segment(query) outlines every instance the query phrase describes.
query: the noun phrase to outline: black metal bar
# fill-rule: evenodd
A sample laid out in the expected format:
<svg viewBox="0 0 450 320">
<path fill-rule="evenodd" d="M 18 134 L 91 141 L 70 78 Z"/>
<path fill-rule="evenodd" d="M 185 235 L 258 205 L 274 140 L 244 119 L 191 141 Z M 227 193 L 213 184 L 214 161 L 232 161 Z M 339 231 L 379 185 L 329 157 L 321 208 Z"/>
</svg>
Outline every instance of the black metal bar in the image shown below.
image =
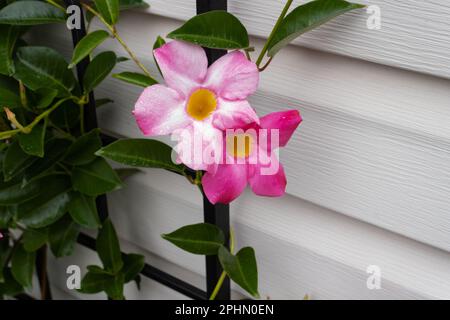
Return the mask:
<svg viewBox="0 0 450 320">
<path fill-rule="evenodd" d="M 229 205 L 220 204 L 212 205 L 203 193 L 204 222 L 213 224 L 219 227 L 225 234 L 228 242 L 229 236 L 230 223 L 229 218 Z M 215 256 L 206 256 L 206 290 L 208 297 L 211 295 L 218 281 L 223 270 L 217 257 Z M 201 14 L 213 10 L 227 10 L 227 0 L 196 0 L 197 10 L 197 14 Z M 230 300 L 231 296 L 230 282 L 228 278 L 226 278 L 219 292 L 216 297 L 217 300 Z M 222 50 L 205 48 L 209 64 L 211 64 L 222 56 L 226 54 L 226 50 Z"/>
<path fill-rule="evenodd" d="M 140 274 L 146 277 L 156 281 L 193 299 L 204 300 L 207 298 L 206 292 L 201 290 L 196 287 L 177 278 L 172 276 L 171 275 L 148 264 L 146 264 Z M 95 251 L 96 244 L 96 240 L 88 235 L 81 233 L 78 238 L 78 243 Z"/>
<path fill-rule="evenodd" d="M 41 300 L 52 300 L 51 288 L 50 287 L 47 269 L 47 246 L 45 245 L 39 249 L 36 256 L 36 270 L 38 277 L 40 287 L 41 295 Z"/>
</svg>

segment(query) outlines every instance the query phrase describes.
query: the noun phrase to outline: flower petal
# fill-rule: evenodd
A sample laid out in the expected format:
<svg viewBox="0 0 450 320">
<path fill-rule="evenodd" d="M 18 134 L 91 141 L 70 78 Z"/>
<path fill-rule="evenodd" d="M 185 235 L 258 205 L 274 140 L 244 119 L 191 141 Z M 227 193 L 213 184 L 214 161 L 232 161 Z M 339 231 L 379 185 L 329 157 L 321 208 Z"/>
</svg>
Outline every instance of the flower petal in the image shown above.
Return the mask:
<svg viewBox="0 0 450 320">
<path fill-rule="evenodd" d="M 274 112 L 260 118 L 260 124 L 261 128 L 266 129 L 279 129 L 279 146 L 284 147 L 287 143 L 298 126 L 301 123 L 302 119 L 298 111 L 296 110 L 287 110 L 289 111 Z M 269 138 L 271 133 L 267 132 Z"/>
<path fill-rule="evenodd" d="M 222 150 L 223 141 L 222 137 L 223 135 L 221 131 L 212 127 L 211 124 L 200 122 L 194 122 L 184 129 L 175 131 L 171 138 L 174 139 L 178 142 L 174 149 L 177 153 L 177 162 L 182 163 L 194 170 L 208 170 L 212 164 L 213 165 L 220 161 L 221 153 L 217 154 L 218 160 L 215 157 L 218 151 Z"/>
<path fill-rule="evenodd" d="M 192 121 L 185 112 L 183 101 L 175 90 L 166 87 L 162 85 L 157 84 L 146 88 L 142 93 L 135 105 L 133 112 L 140 129 L 146 135 L 164 135 L 172 133 L 174 130 L 185 127 Z"/>
<path fill-rule="evenodd" d="M 215 174 L 208 172 L 203 176 L 202 183 L 205 194 L 210 202 L 214 204 L 219 203 L 228 204 L 239 196 L 245 188 L 247 184 L 247 165 L 227 164 L 219 165 Z"/>
<path fill-rule="evenodd" d="M 167 85 L 187 97 L 190 92 L 204 81 L 207 72 L 208 64 L 206 55 L 203 49 L 199 46 L 184 42 L 174 40 L 153 51 L 154 55 L 160 69 Z"/>
<path fill-rule="evenodd" d="M 251 188 L 254 193 L 261 196 L 278 197 L 284 195 L 287 182 L 284 171 L 283 167 L 274 156 L 271 163 L 273 167 L 273 174 L 268 174 L 264 170 L 268 170 L 268 166 L 263 166 L 259 164 L 249 166 L 249 178 L 248 180 Z"/>
<path fill-rule="evenodd" d="M 243 100 L 256 91 L 259 81 L 259 72 L 257 67 L 253 62 L 249 61 L 243 53 L 239 51 L 235 51 L 227 54 L 219 59 L 210 66 L 206 77 L 205 86 L 214 90 L 218 96 L 222 97 L 229 100 Z"/>
<path fill-rule="evenodd" d="M 221 130 L 233 128 L 240 128 L 246 124 L 254 122 L 259 123 L 259 119 L 257 115 L 254 110 L 246 100 L 234 101 L 225 100 L 219 98 L 218 105 L 218 109 L 214 113 L 212 117 L 212 122 L 215 127 Z"/>
</svg>

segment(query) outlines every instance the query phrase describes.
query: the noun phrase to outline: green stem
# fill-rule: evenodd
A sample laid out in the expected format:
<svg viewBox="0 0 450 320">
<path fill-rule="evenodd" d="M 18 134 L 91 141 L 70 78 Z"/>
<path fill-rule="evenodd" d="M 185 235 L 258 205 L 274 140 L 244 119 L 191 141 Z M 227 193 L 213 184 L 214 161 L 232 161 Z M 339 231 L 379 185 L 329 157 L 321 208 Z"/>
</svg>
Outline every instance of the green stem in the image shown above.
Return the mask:
<svg viewBox="0 0 450 320">
<path fill-rule="evenodd" d="M 148 77 L 153 78 L 149 72 L 143 64 L 141 63 L 133 52 L 119 35 L 117 31 L 114 26 L 110 25 L 98 12 L 88 5 L 84 3 L 82 3 L 82 5 L 85 9 L 89 11 L 97 17 L 98 17 L 101 22 L 106 26 L 113 36 L 122 46 L 128 54 L 130 57 L 136 64 Z"/>
<path fill-rule="evenodd" d="M 62 6 L 58 4 L 52 0 L 46 0 L 46 2 L 52 5 L 61 10 L 65 13 L 66 13 L 66 9 Z"/>
<path fill-rule="evenodd" d="M 209 299 L 210 300 L 214 300 L 219 292 L 227 275 L 225 271 L 222 271 L 222 272 L 216 285 Z M 233 255 L 235 248 L 234 232 L 233 228 L 230 228 L 230 251 Z"/>
<path fill-rule="evenodd" d="M 29 133 L 42 119 L 46 118 L 46 117 L 63 103 L 66 101 L 73 99 L 77 99 L 76 97 L 70 96 L 72 97 L 67 97 L 58 101 L 50 108 L 38 115 L 31 123 L 24 127 L 12 130 L 11 130 L 0 132 L 0 140 L 5 139 L 7 139 L 20 132 Z"/>
<path fill-rule="evenodd" d="M 267 40 L 257 60 L 256 65 L 259 67 L 264 57 L 264 56 L 268 49 L 268 47 L 277 30 L 287 13 L 287 12 L 293 1 L 294 0 L 288 0 L 279 17 Z"/>
</svg>

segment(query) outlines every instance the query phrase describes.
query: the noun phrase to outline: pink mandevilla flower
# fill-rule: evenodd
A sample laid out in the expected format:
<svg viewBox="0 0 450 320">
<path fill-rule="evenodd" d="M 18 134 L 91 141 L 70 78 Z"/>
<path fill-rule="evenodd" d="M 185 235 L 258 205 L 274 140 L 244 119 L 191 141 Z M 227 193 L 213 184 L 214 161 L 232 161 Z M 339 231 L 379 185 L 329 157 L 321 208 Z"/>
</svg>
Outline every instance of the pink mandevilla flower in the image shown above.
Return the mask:
<svg viewBox="0 0 450 320">
<path fill-rule="evenodd" d="M 255 122 L 259 123 L 258 117 L 246 99 L 250 95 L 257 90 L 259 79 L 259 73 L 256 65 L 247 59 L 241 51 L 233 51 L 220 58 L 208 68 L 207 57 L 203 49 L 199 46 L 179 41 L 172 41 L 153 51 L 154 55 L 164 78 L 166 85 L 155 84 L 145 89 L 137 101 L 133 113 L 142 132 L 147 136 L 166 135 L 183 129 L 191 132 L 190 136 L 200 133 L 204 147 L 219 145 L 222 130 L 229 128 L 238 127 L 248 123 Z M 190 163 L 189 159 L 183 159 L 181 154 L 181 161 L 194 169 L 206 169 L 206 165 L 202 163 L 198 164 Z M 190 149 L 190 140 L 185 142 Z M 183 140 L 178 143 L 183 144 Z"/>
<path fill-rule="evenodd" d="M 227 135 L 224 140 L 223 152 L 222 154 L 224 158 L 228 158 L 220 164 L 215 164 L 203 177 L 202 182 L 205 194 L 211 203 L 229 203 L 238 197 L 244 190 L 248 183 L 254 193 L 258 195 L 276 197 L 281 196 L 285 193 L 286 183 L 286 179 L 283 167 L 282 167 L 272 149 L 285 146 L 302 119 L 297 109 L 288 111 L 271 113 L 265 116 L 260 119 L 260 124 L 253 123 L 242 127 L 244 133 L 236 133 L 244 135 L 244 143 L 240 149 L 236 143 L 236 139 L 240 137 L 233 135 Z M 271 146 L 271 131 L 275 129 L 278 136 L 278 145 Z M 259 138 L 261 129 L 266 129 L 267 135 L 266 143 L 260 143 Z M 265 169 L 271 167 L 277 170 L 268 174 L 264 174 Z M 265 163 L 261 161 L 262 157 L 271 160 Z M 252 128 L 256 135 L 247 134 Z M 245 161 L 238 162 L 238 157 Z"/>
</svg>

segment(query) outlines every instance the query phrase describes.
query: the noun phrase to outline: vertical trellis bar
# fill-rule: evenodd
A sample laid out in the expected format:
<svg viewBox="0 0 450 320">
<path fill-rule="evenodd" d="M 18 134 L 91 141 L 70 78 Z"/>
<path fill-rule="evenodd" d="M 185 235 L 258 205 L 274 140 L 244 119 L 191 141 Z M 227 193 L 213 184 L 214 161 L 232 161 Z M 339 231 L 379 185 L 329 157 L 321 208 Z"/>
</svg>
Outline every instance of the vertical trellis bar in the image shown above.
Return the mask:
<svg viewBox="0 0 450 320">
<path fill-rule="evenodd" d="M 97 118 L 94 94 L 91 91 L 89 95 L 89 100 L 88 104 L 84 108 L 84 118 L 83 116 L 85 130 L 90 131 L 98 126 L 97 122 Z M 80 28 L 71 30 L 73 44 L 74 48 L 78 43 L 86 34 L 85 21 L 83 11 L 79 0 L 64 0 L 67 7 L 74 5 L 80 7 Z M 99 215 L 102 221 L 106 219 L 108 215 L 108 211 L 106 195 L 102 195 L 97 197 L 96 202 Z M 78 80 L 81 87 L 83 86 L 83 79 L 86 69 L 89 64 L 89 58 L 87 57 L 77 64 L 76 68 Z"/>
<path fill-rule="evenodd" d="M 204 218 L 205 222 L 217 225 L 224 233 L 227 239 L 229 239 L 229 231 L 230 227 L 229 216 L 229 206 L 221 204 L 215 205 L 211 204 L 203 194 Z M 207 296 L 211 295 L 215 287 L 222 272 L 222 268 L 216 256 L 206 256 L 206 286 Z M 204 13 L 213 10 L 227 10 L 227 0 L 197 0 L 197 14 Z M 224 282 L 216 298 L 218 300 L 230 300 L 230 282 L 228 277 Z M 211 64 L 227 52 L 224 50 L 211 49 L 205 48 L 209 64 Z"/>
</svg>

